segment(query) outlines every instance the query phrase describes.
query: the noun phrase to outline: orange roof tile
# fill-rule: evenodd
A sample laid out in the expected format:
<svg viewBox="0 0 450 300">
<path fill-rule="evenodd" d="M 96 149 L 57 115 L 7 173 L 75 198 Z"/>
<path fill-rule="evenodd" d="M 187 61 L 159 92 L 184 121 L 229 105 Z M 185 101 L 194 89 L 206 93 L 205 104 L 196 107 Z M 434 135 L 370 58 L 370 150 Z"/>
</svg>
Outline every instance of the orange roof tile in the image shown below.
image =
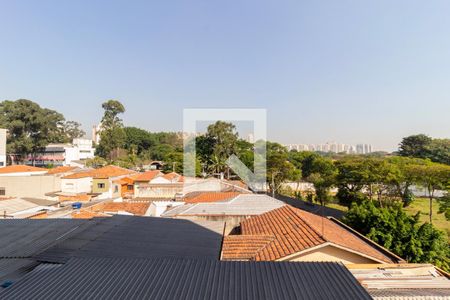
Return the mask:
<svg viewBox="0 0 450 300">
<path fill-rule="evenodd" d="M 0 174 L 14 173 L 31 172 L 39 172 L 46 171 L 49 169 L 34 167 L 35 166 L 19 165 L 10 165 L 12 166 L 8 166 L 1 168 L 0 169 Z"/>
<path fill-rule="evenodd" d="M 74 212 L 70 216 L 74 219 L 91 219 L 95 217 L 110 217 L 110 215 L 104 214 L 102 213 L 89 211 L 85 210 L 80 210 L 82 211 Z"/>
<path fill-rule="evenodd" d="M 91 195 L 84 194 L 80 194 L 78 195 L 62 195 L 58 196 L 58 199 L 61 201 L 90 201 L 92 197 Z"/>
<path fill-rule="evenodd" d="M 168 180 L 173 181 L 176 179 L 177 179 L 177 182 L 184 182 L 184 177 L 181 175 L 175 172 L 170 172 L 172 173 L 168 173 L 163 176 L 164 178 Z"/>
<path fill-rule="evenodd" d="M 48 171 L 47 174 L 59 174 L 69 172 L 74 170 L 78 168 L 77 167 L 69 166 L 58 166 L 60 167 L 53 168 Z"/>
<path fill-rule="evenodd" d="M 161 171 L 157 170 L 153 170 L 149 171 L 142 173 L 134 178 L 135 181 L 143 181 L 145 182 L 150 181 L 155 178 L 159 176 L 163 176 L 163 174 Z"/>
<path fill-rule="evenodd" d="M 101 211 L 106 212 L 112 212 L 125 211 L 131 213 L 135 215 L 144 216 L 147 211 L 150 205 L 150 203 L 135 203 L 115 202 L 108 202 L 110 203 L 105 203 L 103 207 L 101 207 Z"/>
<path fill-rule="evenodd" d="M 240 194 L 239 192 L 195 192 L 190 194 L 189 194 L 184 197 L 183 201 L 187 203 L 196 203 L 211 202 L 215 202 L 229 200 L 233 198 L 234 198 Z"/>
<path fill-rule="evenodd" d="M 243 253 L 240 259 L 246 259 L 250 256 L 252 260 L 263 261 L 267 261 L 276 260 L 301 251 L 326 243 L 330 243 L 355 251 L 384 262 L 391 263 L 395 262 L 390 258 L 362 239 L 348 230 L 330 220 L 287 205 L 261 215 L 250 218 L 241 222 L 241 233 L 239 242 L 236 242 L 238 238 L 233 237 L 224 239 L 223 248 L 228 251 L 223 252 L 222 256 L 224 260 L 239 259 L 239 254 Z M 257 245 L 263 245 L 262 249 L 257 249 L 253 246 L 256 236 L 261 236 L 265 238 Z M 267 241 L 269 235 L 274 238 L 264 246 L 262 241 Z M 251 256 L 249 253 L 250 249 L 256 249 Z M 246 238 L 248 238 L 248 242 L 244 243 Z"/>
<path fill-rule="evenodd" d="M 76 173 L 63 177 L 63 179 L 76 179 L 89 177 L 98 178 L 106 178 L 122 176 L 134 174 L 135 172 L 131 170 L 119 167 L 117 166 L 110 165 L 97 169 L 81 172 Z"/>
<path fill-rule="evenodd" d="M 134 174 L 136 172 L 135 171 L 127 169 L 112 165 L 108 165 L 108 166 L 93 170 L 94 178 L 106 178 L 122 176 Z"/>
<path fill-rule="evenodd" d="M 254 236 L 246 235 L 232 235 L 224 237 L 222 252 L 222 258 L 228 260 L 250 260 L 261 250 L 274 240 L 274 236 L 258 235 L 252 235 Z"/>
<path fill-rule="evenodd" d="M 133 179 L 130 177 L 125 177 L 112 181 L 115 183 L 122 185 L 130 185 L 134 183 L 134 179 Z"/>
</svg>

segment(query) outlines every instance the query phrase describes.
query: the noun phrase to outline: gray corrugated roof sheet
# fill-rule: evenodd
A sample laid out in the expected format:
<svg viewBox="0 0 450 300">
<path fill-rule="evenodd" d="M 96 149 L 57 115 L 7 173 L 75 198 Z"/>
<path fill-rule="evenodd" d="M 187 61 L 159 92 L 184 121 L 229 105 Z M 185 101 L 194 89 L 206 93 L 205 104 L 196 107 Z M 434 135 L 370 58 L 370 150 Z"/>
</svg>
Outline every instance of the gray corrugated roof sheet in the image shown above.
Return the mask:
<svg viewBox="0 0 450 300">
<path fill-rule="evenodd" d="M 83 227 L 92 223 L 87 220 L 57 219 L 44 219 L 40 220 L 18 219 L 7 219 L 5 220 L 0 220 L 0 258 L 23 258 L 32 256 L 63 240 Z"/>
<path fill-rule="evenodd" d="M 6 279 L 10 280 L 18 278 L 33 269 L 33 268 L 39 264 L 33 260 L 29 259 L 0 259 L 0 285 Z"/>
<path fill-rule="evenodd" d="M 120 258 L 133 257 L 140 258 L 163 257 L 185 257 L 205 259 L 219 259 L 223 227 L 222 222 L 203 222 L 197 223 L 188 220 L 147 217 L 125 216 L 116 215 L 110 218 L 98 219 L 96 226 L 91 226 L 50 248 L 37 256 L 36 259 L 47 262 L 63 262 L 72 257 L 111 257 Z"/>
<path fill-rule="evenodd" d="M 231 200 L 222 202 L 203 203 L 193 204 L 189 204 L 177 207 L 162 214 L 163 217 L 188 216 L 196 215 L 200 216 L 211 215 L 248 216 L 253 215 L 259 215 L 278 208 L 286 204 L 285 203 L 269 196 L 258 194 L 241 194 Z"/>
<path fill-rule="evenodd" d="M 372 299 L 344 266 L 336 263 L 250 262 L 224 262 L 208 260 L 160 259 L 129 259 L 73 259 L 61 267 L 32 273 L 0 292 L 0 299 Z"/>
</svg>

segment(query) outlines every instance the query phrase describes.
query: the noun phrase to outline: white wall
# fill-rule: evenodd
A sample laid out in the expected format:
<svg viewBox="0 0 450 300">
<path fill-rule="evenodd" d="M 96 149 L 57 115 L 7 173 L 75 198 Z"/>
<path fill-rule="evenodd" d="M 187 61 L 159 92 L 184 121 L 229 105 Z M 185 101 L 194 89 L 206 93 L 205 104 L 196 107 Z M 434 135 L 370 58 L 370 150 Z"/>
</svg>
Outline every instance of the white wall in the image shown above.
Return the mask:
<svg viewBox="0 0 450 300">
<path fill-rule="evenodd" d="M 92 177 L 85 177 L 87 178 L 69 179 L 61 179 L 61 191 L 67 193 L 88 193 L 92 191 Z"/>
<path fill-rule="evenodd" d="M 174 207 L 177 206 L 182 205 L 185 203 L 184 202 L 164 201 L 155 201 L 153 202 L 152 202 L 148 210 L 147 211 L 146 216 L 151 216 L 160 217 L 162 213 L 163 213 L 167 210 L 168 206 Z"/>
</svg>

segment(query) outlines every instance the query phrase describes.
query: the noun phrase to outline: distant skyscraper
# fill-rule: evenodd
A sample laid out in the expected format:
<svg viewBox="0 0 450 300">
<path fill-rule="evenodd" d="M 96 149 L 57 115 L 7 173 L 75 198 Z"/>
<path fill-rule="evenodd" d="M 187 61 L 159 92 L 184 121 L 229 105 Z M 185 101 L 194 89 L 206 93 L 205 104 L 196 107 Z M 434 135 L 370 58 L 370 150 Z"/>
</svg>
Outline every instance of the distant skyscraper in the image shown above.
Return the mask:
<svg viewBox="0 0 450 300">
<path fill-rule="evenodd" d="M 288 144 L 284 146 L 290 151 L 292 150 L 301 151 L 306 151 L 327 152 L 337 153 L 358 154 L 367 154 L 373 152 L 372 145 L 368 144 L 362 144 L 352 145 L 344 144 L 333 142 L 329 142 L 325 144 L 312 144 L 308 145 L 304 144 Z"/>
</svg>

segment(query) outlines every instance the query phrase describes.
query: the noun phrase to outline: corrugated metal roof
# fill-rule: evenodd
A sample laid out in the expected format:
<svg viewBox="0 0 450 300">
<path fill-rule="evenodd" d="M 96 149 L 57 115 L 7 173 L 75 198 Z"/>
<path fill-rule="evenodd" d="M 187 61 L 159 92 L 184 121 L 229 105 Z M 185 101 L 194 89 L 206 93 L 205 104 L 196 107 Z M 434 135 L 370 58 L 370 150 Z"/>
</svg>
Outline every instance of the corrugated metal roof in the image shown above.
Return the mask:
<svg viewBox="0 0 450 300">
<path fill-rule="evenodd" d="M 0 285 L 5 279 L 11 280 L 16 279 L 25 274 L 38 265 L 36 261 L 29 259 L 0 259 Z"/>
<path fill-rule="evenodd" d="M 56 243 L 60 242 L 67 238 L 72 234 L 76 233 L 76 230 L 90 225 L 89 220 L 55 219 L 42 219 L 38 220 L 18 219 L 8 219 L 4 220 L 0 220 L 0 258 L 22 258 L 29 257 L 42 251 Z"/>
<path fill-rule="evenodd" d="M 347 299 L 372 299 L 344 266 L 336 263 L 251 262 L 224 262 L 208 260 L 162 259 L 100 259 L 72 259 L 64 266 L 39 272 L 34 272 L 0 292 L 0 299 Z"/>
<path fill-rule="evenodd" d="M 189 204 L 177 207 L 164 213 L 162 216 L 167 217 L 183 216 L 202 215 L 218 215 L 241 216 L 259 215 L 272 210 L 276 209 L 285 205 L 283 202 L 266 195 L 252 194 L 241 194 L 229 201 L 208 203 Z"/>
<path fill-rule="evenodd" d="M 114 257 L 118 258 L 135 257 L 140 258 L 163 257 L 187 257 L 205 259 L 219 259 L 222 236 L 223 222 L 204 222 L 197 223 L 188 220 L 147 217 L 125 216 L 117 215 L 110 218 L 98 220 L 95 226 L 91 226 L 40 254 L 36 258 L 42 261 L 51 262 L 65 262 L 71 257 Z"/>
<path fill-rule="evenodd" d="M 443 273 L 430 264 L 376 264 L 370 265 L 365 264 L 361 265 L 347 265 L 347 267 L 353 275 L 368 291 L 372 296 L 378 299 L 450 299 L 450 280 L 445 273 Z"/>
</svg>

